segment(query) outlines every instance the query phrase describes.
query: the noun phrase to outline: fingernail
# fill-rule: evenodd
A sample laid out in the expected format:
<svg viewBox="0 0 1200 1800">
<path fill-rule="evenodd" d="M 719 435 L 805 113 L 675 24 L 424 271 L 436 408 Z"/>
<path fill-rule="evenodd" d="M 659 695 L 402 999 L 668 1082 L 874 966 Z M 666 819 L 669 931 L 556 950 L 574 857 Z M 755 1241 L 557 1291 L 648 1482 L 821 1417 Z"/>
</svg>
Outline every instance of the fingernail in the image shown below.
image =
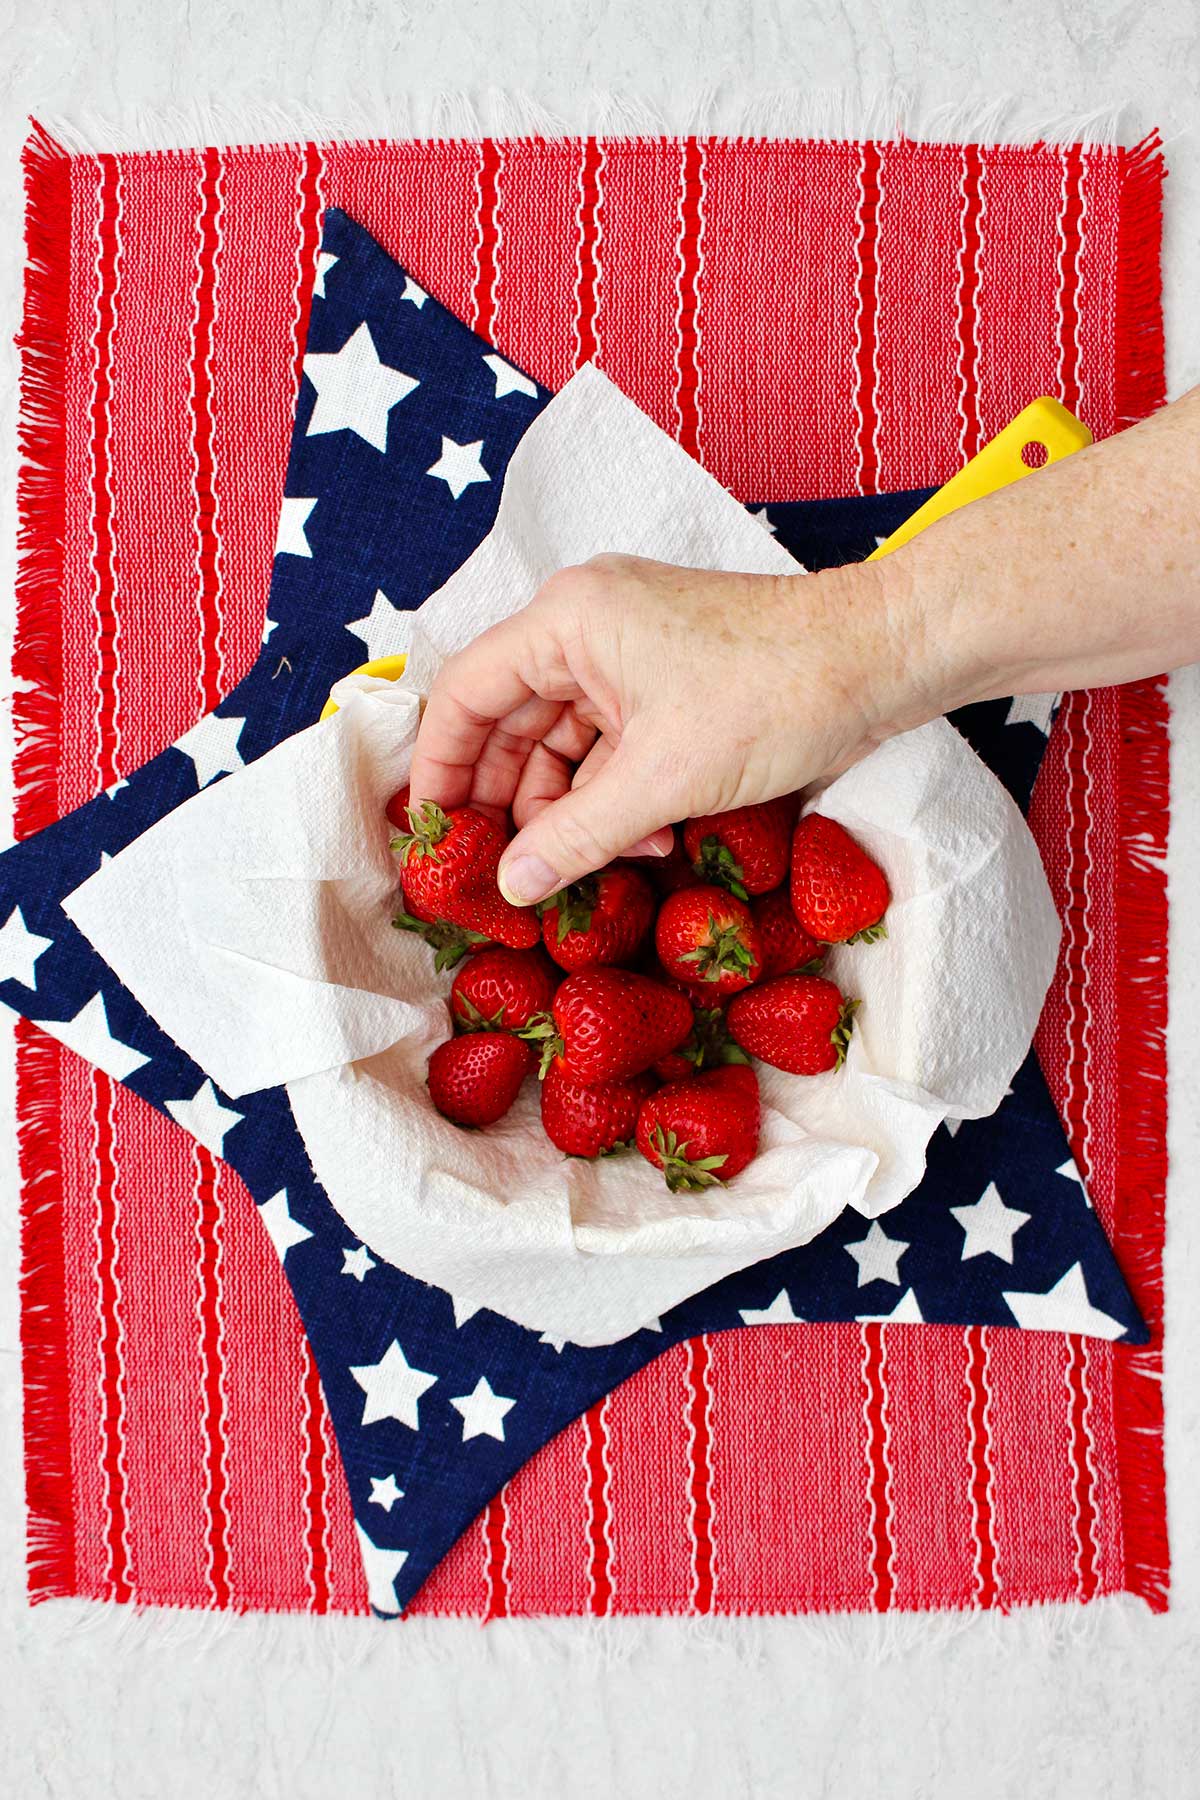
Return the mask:
<svg viewBox="0 0 1200 1800">
<path fill-rule="evenodd" d="M 498 876 L 498 884 L 503 895 L 510 903 L 518 906 L 534 904 L 551 894 L 561 885 L 559 876 L 543 859 L 535 855 L 519 855 L 501 867 Z"/>
<path fill-rule="evenodd" d="M 640 840 L 623 853 L 629 857 L 650 856 L 661 858 L 668 856 L 673 848 L 673 833 L 667 832 L 664 842 L 664 833 L 660 831 Z"/>
</svg>

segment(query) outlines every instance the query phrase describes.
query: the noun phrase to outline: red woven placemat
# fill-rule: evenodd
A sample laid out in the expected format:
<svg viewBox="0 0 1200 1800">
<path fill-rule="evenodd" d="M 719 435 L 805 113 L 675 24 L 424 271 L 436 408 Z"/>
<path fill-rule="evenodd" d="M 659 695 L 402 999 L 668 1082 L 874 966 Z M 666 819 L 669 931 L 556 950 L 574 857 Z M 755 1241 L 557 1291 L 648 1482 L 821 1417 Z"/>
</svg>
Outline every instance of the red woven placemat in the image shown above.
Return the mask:
<svg viewBox="0 0 1200 1800">
<path fill-rule="evenodd" d="M 365 144 L 66 157 L 38 134 L 31 143 L 22 498 L 18 831 L 36 830 L 175 739 L 243 672 L 258 649 L 320 207 L 345 206 L 441 298 L 552 387 L 590 356 L 742 499 L 787 499 L 939 483 L 1037 393 L 1055 393 L 1101 436 L 1151 409 L 1163 396 L 1158 264 L 1161 159 L 1155 139 L 1134 149 L 694 140 Z M 425 1588 L 417 1609 L 474 1612 L 743 1611 L 1012 1604 L 1130 1589 L 1164 1606 L 1167 1576 L 1159 1377 L 1164 1140 L 1166 717 L 1162 684 L 1070 698 L 1057 725 L 1032 817 L 1067 921 L 1062 964 L 1039 1042 L 1081 1166 L 1156 1339 L 1146 1351 L 1032 1333 L 848 1325 L 727 1332 L 666 1354 L 548 1447 L 505 1489 Z M 321 1394 L 283 1278 L 240 1181 L 131 1094 L 30 1026 L 19 1028 L 24 1245 L 23 1316 L 31 1592 L 202 1606 L 362 1609 L 366 1595 Z"/>
</svg>

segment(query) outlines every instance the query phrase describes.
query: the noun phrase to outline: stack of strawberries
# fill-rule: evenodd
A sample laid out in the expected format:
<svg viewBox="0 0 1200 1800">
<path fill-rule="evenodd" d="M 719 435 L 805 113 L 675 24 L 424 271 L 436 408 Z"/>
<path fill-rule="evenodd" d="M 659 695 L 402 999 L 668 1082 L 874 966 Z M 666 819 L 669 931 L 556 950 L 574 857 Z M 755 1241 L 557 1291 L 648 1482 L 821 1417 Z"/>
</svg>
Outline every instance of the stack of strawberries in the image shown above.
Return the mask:
<svg viewBox="0 0 1200 1800">
<path fill-rule="evenodd" d="M 501 828 L 474 808 L 409 807 L 406 789 L 389 803 L 405 907 L 393 922 L 430 943 L 438 970 L 456 967 L 448 1001 L 455 1034 L 432 1053 L 427 1075 L 437 1109 L 460 1127 L 489 1127 L 507 1112 L 535 1065 L 541 1077 L 541 1116 L 546 1135 L 565 1154 L 593 1159 L 635 1145 L 674 1191 L 703 1188 L 735 1177 L 757 1153 L 760 1116 L 758 1084 L 750 1058 L 803 1077 L 841 1067 L 858 1005 L 820 972 L 829 945 L 882 938 L 890 890 L 882 870 L 838 823 L 813 812 L 797 822 L 798 798 L 791 796 L 688 821 L 677 830 L 675 852 L 657 866 L 618 862 L 555 895 L 536 909 L 512 907 L 500 894 L 495 876 L 508 839 Z"/>
</svg>

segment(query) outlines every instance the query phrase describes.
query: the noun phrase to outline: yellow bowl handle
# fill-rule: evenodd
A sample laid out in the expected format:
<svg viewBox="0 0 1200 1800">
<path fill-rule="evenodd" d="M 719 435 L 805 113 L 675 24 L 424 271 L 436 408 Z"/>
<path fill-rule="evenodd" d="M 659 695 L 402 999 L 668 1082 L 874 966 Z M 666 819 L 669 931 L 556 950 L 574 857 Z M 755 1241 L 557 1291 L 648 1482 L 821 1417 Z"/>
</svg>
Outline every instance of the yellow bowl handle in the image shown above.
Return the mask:
<svg viewBox="0 0 1200 1800">
<path fill-rule="evenodd" d="M 389 681 L 398 679 L 403 673 L 406 666 L 406 654 L 400 653 L 367 662 L 350 672 L 355 675 L 366 675 Z M 337 705 L 331 697 L 326 703 L 319 717 L 324 720 L 339 710 Z"/>
</svg>

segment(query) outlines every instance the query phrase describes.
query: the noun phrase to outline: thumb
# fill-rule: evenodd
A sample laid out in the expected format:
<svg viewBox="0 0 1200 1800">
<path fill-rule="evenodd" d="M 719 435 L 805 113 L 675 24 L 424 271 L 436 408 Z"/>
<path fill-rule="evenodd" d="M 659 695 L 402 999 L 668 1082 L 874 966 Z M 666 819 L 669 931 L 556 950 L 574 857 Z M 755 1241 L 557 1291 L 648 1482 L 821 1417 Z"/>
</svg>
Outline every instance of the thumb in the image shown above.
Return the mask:
<svg viewBox="0 0 1200 1800">
<path fill-rule="evenodd" d="M 651 784 L 638 781 L 626 758 L 617 752 L 594 777 L 547 806 L 512 840 L 501 862 L 498 875 L 500 890 L 512 904 L 531 905 L 591 872 L 598 870 L 672 821 L 668 798 L 653 798 Z"/>
</svg>

